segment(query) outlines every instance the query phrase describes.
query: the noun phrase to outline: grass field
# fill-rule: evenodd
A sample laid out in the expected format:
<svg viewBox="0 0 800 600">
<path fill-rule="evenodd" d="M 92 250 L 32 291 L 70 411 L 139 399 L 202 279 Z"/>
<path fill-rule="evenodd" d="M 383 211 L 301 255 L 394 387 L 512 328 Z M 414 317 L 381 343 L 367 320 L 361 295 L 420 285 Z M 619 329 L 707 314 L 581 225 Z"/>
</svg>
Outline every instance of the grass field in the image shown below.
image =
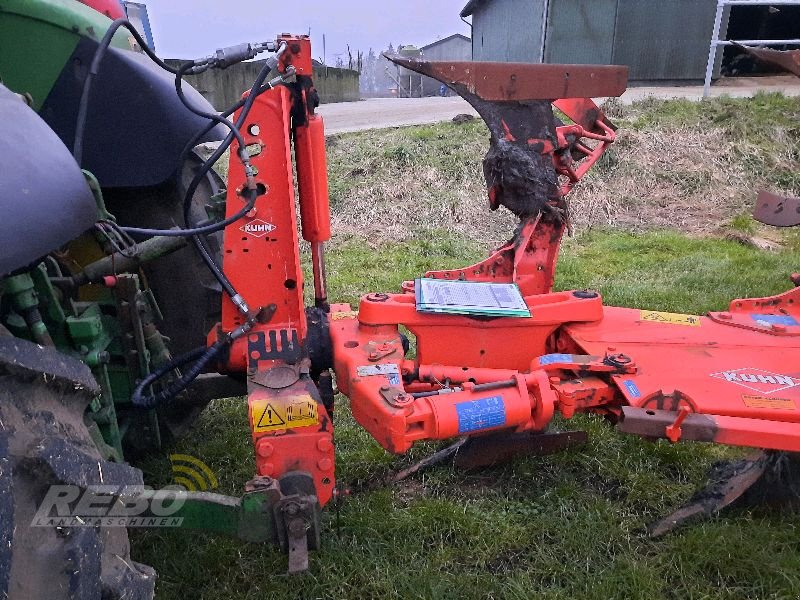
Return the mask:
<svg viewBox="0 0 800 600">
<path fill-rule="evenodd" d="M 655 541 L 642 534 L 645 525 L 689 497 L 714 461 L 740 455 L 737 450 L 698 444 L 653 443 L 618 434 L 597 418 L 581 416 L 557 426 L 589 431 L 590 444 L 552 457 L 519 459 L 506 466 L 465 474 L 443 464 L 396 485 L 356 493 L 325 512 L 323 549 L 312 555 L 310 573 L 292 578 L 285 576 L 285 558 L 272 548 L 204 535 L 165 531 L 133 534 L 133 557 L 158 569 L 158 598 L 579 598 L 583 599 L 800 598 L 800 516 L 742 508 Z M 557 274 L 557 288 L 598 288 L 608 304 L 695 313 L 724 308 L 732 297 L 768 295 L 788 288 L 788 274 L 800 267 L 800 237 L 760 229 L 745 214 L 758 185 L 800 195 L 800 101 L 762 95 L 753 100 L 720 100 L 707 103 L 649 102 L 628 108 L 610 107 L 623 132 L 621 142 L 576 195 L 572 207 L 576 236 L 565 241 Z M 343 135 L 332 139 L 330 150 L 331 194 L 337 234 L 329 250 L 330 297 L 355 303 L 360 293 L 393 289 L 429 268 L 459 266 L 479 259 L 514 226 L 509 216 L 486 211 L 479 161 L 488 144 L 482 123 L 449 124 Z M 238 494 L 255 469 L 244 401 L 235 399 L 216 402 L 176 450 L 202 458 L 219 476 L 221 493 Z M 426 443 L 402 458 L 388 455 L 350 418 L 346 399 L 339 397 L 336 416 L 337 478 L 342 484 L 359 490 L 437 449 Z M 168 460 L 155 457 L 141 464 L 149 483 L 162 486 L 172 481 Z M 748 240 L 768 237 L 778 249 L 768 252 L 754 247 Z"/>
</svg>

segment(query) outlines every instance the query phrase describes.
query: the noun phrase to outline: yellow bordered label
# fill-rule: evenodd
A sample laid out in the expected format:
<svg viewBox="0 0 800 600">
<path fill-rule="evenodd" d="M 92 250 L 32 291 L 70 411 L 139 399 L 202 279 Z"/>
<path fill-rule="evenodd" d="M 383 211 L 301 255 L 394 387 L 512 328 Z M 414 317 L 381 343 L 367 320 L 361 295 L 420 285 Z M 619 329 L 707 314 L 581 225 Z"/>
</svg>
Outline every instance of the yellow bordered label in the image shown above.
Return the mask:
<svg viewBox="0 0 800 600">
<path fill-rule="evenodd" d="M 355 319 L 358 315 L 358 311 L 345 311 L 343 312 L 331 313 L 330 317 L 329 317 L 331 321 L 335 321 L 347 319 Z"/>
<path fill-rule="evenodd" d="M 665 312 L 642 310 L 640 312 L 640 321 L 656 322 L 658 323 L 680 325 L 699 327 L 701 324 L 701 320 L 700 316 Z"/>
<path fill-rule="evenodd" d="M 792 399 L 778 398 L 774 398 L 754 395 L 743 395 L 742 398 L 745 405 L 750 408 L 780 409 L 783 410 L 797 410 L 797 407 L 795 403 Z"/>
<path fill-rule="evenodd" d="M 254 400 L 250 407 L 254 433 L 261 433 L 316 425 L 318 421 L 318 411 L 316 401 L 309 395 L 299 395 L 282 398 L 266 398 Z"/>
</svg>

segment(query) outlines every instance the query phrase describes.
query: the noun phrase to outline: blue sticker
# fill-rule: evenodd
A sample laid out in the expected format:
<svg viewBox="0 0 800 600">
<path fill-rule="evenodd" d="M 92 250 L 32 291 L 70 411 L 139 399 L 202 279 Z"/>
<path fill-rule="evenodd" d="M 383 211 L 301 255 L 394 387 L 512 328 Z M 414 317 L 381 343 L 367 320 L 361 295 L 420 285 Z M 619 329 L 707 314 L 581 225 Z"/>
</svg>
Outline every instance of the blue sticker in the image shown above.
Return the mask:
<svg viewBox="0 0 800 600">
<path fill-rule="evenodd" d="M 386 376 L 388 380 L 390 385 L 400 385 L 400 378 L 399 374 L 390 374 Z"/>
<path fill-rule="evenodd" d="M 572 354 L 547 354 L 549 355 L 544 355 L 539 358 L 539 362 L 541 366 L 557 363 L 572 362 Z"/>
<path fill-rule="evenodd" d="M 630 396 L 634 398 L 639 398 L 641 395 L 641 393 L 635 382 L 632 380 L 624 380 L 623 384 L 627 390 Z"/>
<path fill-rule="evenodd" d="M 503 426 L 506 422 L 506 414 L 505 407 L 502 396 L 497 395 L 492 397 L 459 403 L 455 405 L 457 411 L 459 427 L 457 432 L 464 433 Z"/>
<path fill-rule="evenodd" d="M 797 326 L 798 322 L 792 317 L 788 315 L 757 314 L 751 314 L 752 319 L 756 321 L 762 321 L 771 325 L 775 324 L 787 326 Z"/>
</svg>

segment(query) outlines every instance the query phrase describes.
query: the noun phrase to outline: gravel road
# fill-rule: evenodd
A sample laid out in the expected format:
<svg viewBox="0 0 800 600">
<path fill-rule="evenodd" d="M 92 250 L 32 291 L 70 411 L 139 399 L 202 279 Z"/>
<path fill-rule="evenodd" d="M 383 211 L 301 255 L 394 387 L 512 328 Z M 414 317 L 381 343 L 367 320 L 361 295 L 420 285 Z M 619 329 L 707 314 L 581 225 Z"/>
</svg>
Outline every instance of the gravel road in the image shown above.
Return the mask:
<svg viewBox="0 0 800 600">
<path fill-rule="evenodd" d="M 372 129 L 431 123 L 449 120 L 461 113 L 478 115 L 468 103 L 459 97 L 430 97 L 414 99 L 378 98 L 354 102 L 323 104 L 318 109 L 325 119 L 326 134 L 334 134 Z M 787 95 L 800 95 L 800 80 L 792 76 L 774 76 L 770 77 L 736 78 L 722 80 L 711 89 L 712 97 L 723 95 L 738 97 L 752 96 L 757 91 L 780 91 Z M 663 87 L 631 87 L 621 98 L 624 104 L 649 97 L 700 100 L 702 96 L 702 86 Z"/>
<path fill-rule="evenodd" d="M 468 103 L 459 97 L 431 97 L 414 99 L 402 98 L 377 98 L 354 102 L 333 103 L 321 105 L 318 110 L 325 120 L 325 130 L 327 134 L 334 134 L 371 129 L 431 123 L 449 120 L 460 113 L 477 114 Z"/>
</svg>

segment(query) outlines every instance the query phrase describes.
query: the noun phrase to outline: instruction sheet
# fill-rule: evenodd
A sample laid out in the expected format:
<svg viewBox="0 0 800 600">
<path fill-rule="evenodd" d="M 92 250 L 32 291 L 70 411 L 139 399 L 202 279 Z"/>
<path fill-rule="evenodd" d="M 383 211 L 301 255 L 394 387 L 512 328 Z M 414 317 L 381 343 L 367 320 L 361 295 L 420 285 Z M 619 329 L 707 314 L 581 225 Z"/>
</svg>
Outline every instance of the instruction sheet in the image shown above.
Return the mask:
<svg viewBox="0 0 800 600">
<path fill-rule="evenodd" d="M 519 317 L 530 317 L 530 312 L 516 283 L 493 283 L 443 280 L 439 279 L 423 278 L 415 281 L 416 307 L 418 312 L 473 315 Z"/>
</svg>

